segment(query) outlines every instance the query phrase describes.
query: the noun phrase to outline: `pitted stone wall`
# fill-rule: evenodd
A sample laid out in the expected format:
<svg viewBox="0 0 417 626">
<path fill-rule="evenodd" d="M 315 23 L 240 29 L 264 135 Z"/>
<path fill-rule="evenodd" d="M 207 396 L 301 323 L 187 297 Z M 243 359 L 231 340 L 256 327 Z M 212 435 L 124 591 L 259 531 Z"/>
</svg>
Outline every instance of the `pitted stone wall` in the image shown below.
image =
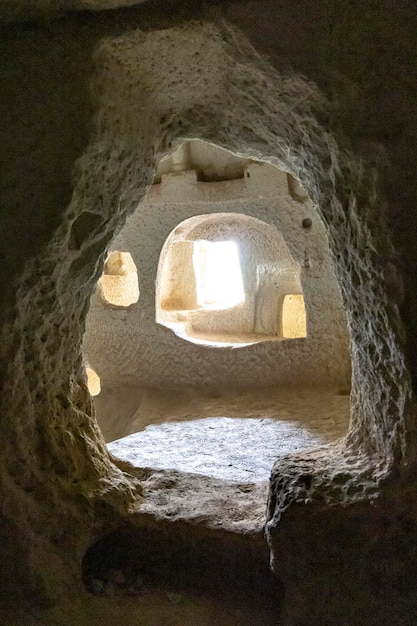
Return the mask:
<svg viewBox="0 0 417 626">
<path fill-rule="evenodd" d="M 146 33 L 140 12 L 89 22 L 89 18 L 12 30 L 2 42 L 2 152 L 5 181 L 1 191 L 7 219 L 2 254 L 8 269 L 2 276 L 6 306 L 2 300 L 1 370 L 3 386 L 0 431 L 1 438 L 2 544 L 14 558 L 2 562 L 4 580 L 31 604 L 56 602 L 62 594 L 80 599 L 79 566 L 90 541 L 134 517 L 135 478 L 119 469 L 108 456 L 94 417 L 83 374 L 81 344 L 89 299 L 111 242 L 151 185 L 155 165 L 175 141 L 201 137 L 249 158 L 262 158 L 301 179 L 325 225 L 352 338 L 353 389 L 351 430 L 346 444 L 287 459 L 274 469 L 271 485 L 268 530 L 275 572 L 285 580 L 288 623 L 308 623 L 312 614 L 324 623 L 317 600 L 323 579 L 328 582 L 332 624 L 343 610 L 351 622 L 369 624 L 370 614 L 376 624 L 389 620 L 412 624 L 416 614 L 412 547 L 416 545 L 415 460 L 415 417 L 410 378 L 416 377 L 415 288 L 415 128 L 415 4 L 330 2 L 279 3 L 263 1 L 229 3 L 227 12 L 248 34 L 259 50 L 269 55 L 269 62 L 261 59 L 241 34 L 225 25 L 192 23 L 198 12 L 190 11 L 181 25 L 159 30 L 171 18 L 158 14 Z M 74 600 L 68 624 L 81 623 L 85 616 Z M 97 87 L 93 99 L 86 96 L 91 79 Z M 343 585 L 334 565 L 343 562 Z M 375 141 L 385 145 L 385 163 Z M 82 155 L 72 181 L 73 162 Z M 395 576 L 383 578 L 390 567 Z"/>
</svg>

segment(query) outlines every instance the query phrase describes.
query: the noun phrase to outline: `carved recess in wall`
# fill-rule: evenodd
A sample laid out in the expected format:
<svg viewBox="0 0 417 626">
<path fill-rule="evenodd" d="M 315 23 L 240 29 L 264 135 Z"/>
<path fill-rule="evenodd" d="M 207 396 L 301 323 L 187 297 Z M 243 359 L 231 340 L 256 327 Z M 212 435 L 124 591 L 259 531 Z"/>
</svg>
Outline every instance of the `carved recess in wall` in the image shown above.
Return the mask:
<svg viewBox="0 0 417 626">
<path fill-rule="evenodd" d="M 291 309 L 286 305 L 285 323 L 283 324 L 284 299 L 290 294 L 302 295 L 299 266 L 291 255 L 281 233 L 273 226 L 244 214 L 218 213 L 193 217 L 180 224 L 168 237 L 162 250 L 159 264 L 156 289 L 156 318 L 158 322 L 173 329 L 179 336 L 191 340 L 195 339 L 216 344 L 223 342 L 245 345 L 259 341 L 276 340 L 290 336 L 306 337 L 306 326 L 298 321 L 298 334 L 291 324 Z M 236 266 L 236 276 L 227 276 L 227 266 L 233 265 L 234 257 L 230 258 L 230 252 L 222 258 L 212 260 L 220 263 L 216 270 L 214 279 L 217 283 L 229 279 L 225 294 L 230 296 L 233 287 L 242 285 L 242 292 L 235 302 L 204 303 L 198 300 L 199 282 L 204 282 L 205 274 L 195 261 L 197 254 L 204 246 L 209 250 L 210 243 L 234 243 L 239 262 Z M 304 301 L 299 302 L 299 316 L 305 315 Z M 206 251 L 204 268 L 211 262 Z M 214 249 L 214 254 L 218 257 L 221 251 Z"/>
</svg>

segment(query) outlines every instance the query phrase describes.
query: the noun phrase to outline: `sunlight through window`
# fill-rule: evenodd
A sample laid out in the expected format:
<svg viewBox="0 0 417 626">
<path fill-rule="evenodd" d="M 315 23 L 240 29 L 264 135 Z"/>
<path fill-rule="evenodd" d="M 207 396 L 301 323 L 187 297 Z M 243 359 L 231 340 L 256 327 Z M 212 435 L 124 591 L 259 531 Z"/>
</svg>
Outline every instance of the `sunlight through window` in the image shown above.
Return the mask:
<svg viewBox="0 0 417 626">
<path fill-rule="evenodd" d="M 198 305 L 207 308 L 230 308 L 244 302 L 245 298 L 237 244 L 232 241 L 213 242 L 205 241 L 194 241 L 193 262 L 196 280 L 197 301 Z"/>
</svg>

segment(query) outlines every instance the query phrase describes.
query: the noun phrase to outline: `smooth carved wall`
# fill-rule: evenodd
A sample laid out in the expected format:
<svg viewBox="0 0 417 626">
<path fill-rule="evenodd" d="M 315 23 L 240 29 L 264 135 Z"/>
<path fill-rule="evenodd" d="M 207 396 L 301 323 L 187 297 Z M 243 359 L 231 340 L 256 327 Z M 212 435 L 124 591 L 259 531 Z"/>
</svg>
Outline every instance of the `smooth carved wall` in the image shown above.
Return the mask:
<svg viewBox="0 0 417 626">
<path fill-rule="evenodd" d="M 244 385 L 322 386 L 350 388 L 350 360 L 347 326 L 324 228 L 310 200 L 296 201 L 290 194 L 287 174 L 267 164 L 248 165 L 245 178 L 220 182 L 198 182 L 194 170 L 163 175 L 162 182 L 151 187 L 147 196 L 112 243 L 109 249 L 130 252 L 137 269 L 140 285 L 140 301 L 122 310 L 115 310 L 106 305 L 98 290 L 93 294 L 83 343 L 86 360 L 101 378 L 102 385 L 125 385 L 145 387 L 171 386 L 236 387 Z M 191 324 L 201 333 L 222 329 L 231 332 L 237 325 L 241 333 L 271 333 L 271 318 L 278 317 L 281 283 L 286 293 L 303 292 L 307 317 L 307 338 L 282 341 L 271 341 L 239 348 L 213 348 L 189 343 L 155 321 L 155 304 L 158 300 L 155 283 L 164 263 L 164 244 L 170 235 L 185 229 L 183 222 L 196 215 L 187 232 L 191 239 L 228 239 L 240 228 L 243 251 L 242 267 L 248 295 L 246 307 L 237 314 L 226 310 L 191 314 Z M 311 219 L 311 228 L 303 228 L 304 219 Z M 259 254 L 257 272 L 252 270 Z M 219 221 L 212 219 L 217 211 Z M 278 280 L 280 270 L 285 275 Z"/>
</svg>

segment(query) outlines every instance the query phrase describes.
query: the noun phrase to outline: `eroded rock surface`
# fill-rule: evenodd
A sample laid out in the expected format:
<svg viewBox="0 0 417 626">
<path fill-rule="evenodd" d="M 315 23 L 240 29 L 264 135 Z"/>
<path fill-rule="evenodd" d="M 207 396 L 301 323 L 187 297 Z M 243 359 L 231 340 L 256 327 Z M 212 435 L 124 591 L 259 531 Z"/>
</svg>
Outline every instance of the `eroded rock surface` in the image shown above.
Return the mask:
<svg viewBox="0 0 417 626">
<path fill-rule="evenodd" d="M 285 586 L 284 615 L 287 624 L 349 624 L 415 623 L 417 611 L 411 581 L 415 581 L 415 416 L 411 382 L 416 377 L 415 322 L 415 148 L 416 110 L 414 93 L 416 12 L 414 5 L 368 5 L 304 3 L 300 9 L 265 1 L 228 3 L 223 12 L 236 26 L 218 20 L 216 8 L 204 23 L 195 23 L 196 11 L 183 9 L 181 22 L 157 12 L 142 24 L 140 8 L 128 14 L 66 19 L 61 22 L 15 27 L 2 40 L 1 150 L 3 159 L 4 245 L 1 362 L 3 388 L 0 425 L 2 510 L 1 545 L 6 555 L 1 564 L 3 595 L 11 606 L 71 606 L 71 611 L 59 616 L 60 623 L 84 623 L 88 603 L 80 566 L 89 547 L 123 528 L 152 529 L 153 537 L 164 536 L 163 546 L 172 545 L 170 571 L 185 544 L 191 562 L 203 537 L 212 548 L 211 577 L 216 577 L 223 551 L 232 557 L 222 567 L 229 580 L 265 580 L 255 574 L 269 559 L 260 529 L 211 528 L 204 517 L 200 526 L 180 506 L 176 524 L 146 509 L 150 475 L 110 459 L 95 419 L 83 371 L 81 345 L 87 309 L 110 242 L 147 192 L 158 160 L 186 138 L 202 138 L 247 158 L 267 161 L 301 180 L 325 226 L 350 331 L 352 365 L 351 426 L 345 441 L 281 459 L 273 468 L 266 528 L 277 587 Z M 269 59 L 259 56 L 239 27 Z M 31 622 L 49 623 L 47 611 Z M 13 624 L 13 610 L 2 622 Z"/>
</svg>

